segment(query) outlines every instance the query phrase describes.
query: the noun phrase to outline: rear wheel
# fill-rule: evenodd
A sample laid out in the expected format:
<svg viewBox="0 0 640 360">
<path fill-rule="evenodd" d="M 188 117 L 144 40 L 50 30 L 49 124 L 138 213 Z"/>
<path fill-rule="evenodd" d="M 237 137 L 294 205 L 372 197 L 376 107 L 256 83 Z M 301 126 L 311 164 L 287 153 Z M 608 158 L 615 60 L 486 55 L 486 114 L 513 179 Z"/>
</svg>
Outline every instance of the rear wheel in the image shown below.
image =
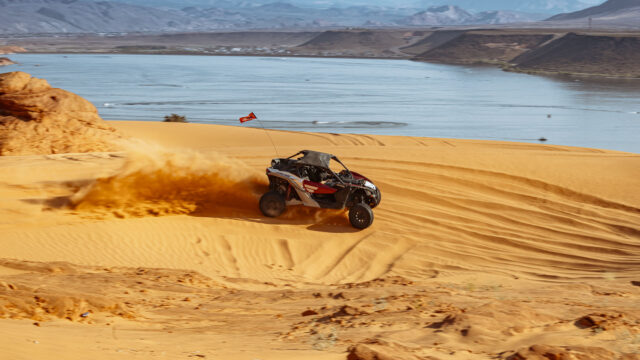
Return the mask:
<svg viewBox="0 0 640 360">
<path fill-rule="evenodd" d="M 277 217 L 283 213 L 286 209 L 286 205 L 284 197 L 280 194 L 273 191 L 271 191 L 264 194 L 261 198 L 259 203 L 260 209 L 263 214 L 268 217 Z"/>
<path fill-rule="evenodd" d="M 368 227 L 373 223 L 374 217 L 373 213 L 370 207 L 366 204 L 362 203 L 358 203 L 350 208 L 349 213 L 349 219 L 352 226 L 358 229 L 364 229 Z"/>
</svg>

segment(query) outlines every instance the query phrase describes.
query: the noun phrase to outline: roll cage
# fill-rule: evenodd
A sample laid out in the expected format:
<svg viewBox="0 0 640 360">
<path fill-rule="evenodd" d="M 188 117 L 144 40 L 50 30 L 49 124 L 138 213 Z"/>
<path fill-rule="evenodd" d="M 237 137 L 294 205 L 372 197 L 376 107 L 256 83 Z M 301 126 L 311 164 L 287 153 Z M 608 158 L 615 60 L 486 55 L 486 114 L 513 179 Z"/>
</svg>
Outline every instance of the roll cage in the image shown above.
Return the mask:
<svg viewBox="0 0 640 360">
<path fill-rule="evenodd" d="M 309 150 L 303 150 L 286 158 L 288 160 L 294 160 L 297 165 L 312 166 L 323 170 L 338 180 L 341 184 L 347 186 L 343 178 L 350 179 L 354 178 L 350 170 L 335 156 L 331 154 L 318 152 Z M 331 160 L 335 161 L 345 169 L 340 172 L 341 175 L 344 172 L 343 176 L 340 176 L 333 171 L 330 167 L 330 162 Z M 294 158 L 302 154 L 301 158 L 294 159 Z M 326 180 L 321 177 L 318 182 Z"/>
</svg>

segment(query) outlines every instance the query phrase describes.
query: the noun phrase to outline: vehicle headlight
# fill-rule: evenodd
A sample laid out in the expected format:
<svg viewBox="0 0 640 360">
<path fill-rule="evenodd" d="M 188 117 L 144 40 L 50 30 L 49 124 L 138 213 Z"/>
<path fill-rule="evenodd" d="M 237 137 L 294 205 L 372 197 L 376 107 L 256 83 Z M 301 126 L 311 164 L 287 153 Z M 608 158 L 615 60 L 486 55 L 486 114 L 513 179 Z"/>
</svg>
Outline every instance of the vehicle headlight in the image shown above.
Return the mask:
<svg viewBox="0 0 640 360">
<path fill-rule="evenodd" d="M 364 186 L 373 190 L 377 189 L 376 188 L 376 186 L 372 183 L 369 181 L 365 181 Z"/>
</svg>

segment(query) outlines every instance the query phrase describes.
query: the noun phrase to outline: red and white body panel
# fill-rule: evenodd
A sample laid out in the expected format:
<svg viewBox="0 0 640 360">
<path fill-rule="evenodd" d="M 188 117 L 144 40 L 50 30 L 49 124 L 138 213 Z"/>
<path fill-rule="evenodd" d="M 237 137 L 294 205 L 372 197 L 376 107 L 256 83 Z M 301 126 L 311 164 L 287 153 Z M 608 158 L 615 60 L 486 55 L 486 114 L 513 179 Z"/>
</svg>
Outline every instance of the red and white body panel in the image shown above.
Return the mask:
<svg viewBox="0 0 640 360">
<path fill-rule="evenodd" d="M 298 177 L 288 172 L 278 170 L 271 168 L 267 168 L 267 175 L 277 177 L 287 181 L 293 190 L 297 193 L 300 200 L 292 198 L 286 200 L 286 205 L 299 205 L 301 204 L 306 206 L 320 208 L 321 206 L 315 200 L 311 198 L 310 193 L 315 193 L 315 191 L 328 191 L 324 188 L 335 190 L 327 186 L 306 180 Z"/>
<path fill-rule="evenodd" d="M 309 192 L 315 194 L 334 194 L 338 190 L 320 183 L 313 182 L 308 180 L 304 180 L 303 183 L 304 189 Z"/>
</svg>

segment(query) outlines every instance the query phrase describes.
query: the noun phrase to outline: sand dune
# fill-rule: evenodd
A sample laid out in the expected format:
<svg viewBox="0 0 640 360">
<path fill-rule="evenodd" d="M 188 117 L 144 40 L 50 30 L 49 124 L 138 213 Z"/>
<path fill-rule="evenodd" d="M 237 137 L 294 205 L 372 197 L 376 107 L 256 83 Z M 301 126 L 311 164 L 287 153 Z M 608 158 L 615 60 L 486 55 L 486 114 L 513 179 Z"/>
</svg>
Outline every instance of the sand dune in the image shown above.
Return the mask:
<svg viewBox="0 0 640 360">
<path fill-rule="evenodd" d="M 640 155 L 592 149 L 499 142 L 381 136 L 270 132 L 281 156 L 306 148 L 335 153 L 351 168 L 367 175 L 381 187 L 383 199 L 372 228 L 359 232 L 349 226 L 345 213 L 292 208 L 280 219 L 265 219 L 257 209 L 257 199 L 265 187 L 264 169 L 275 152 L 262 129 L 171 123 L 109 122 L 130 139 L 125 152 L 0 157 L 0 241 L 0 319 L 0 344 L 11 358 L 42 358 L 49 351 L 60 351 L 68 358 L 147 358 L 302 359 L 507 359 L 570 358 L 585 359 L 640 358 L 640 312 L 639 305 L 640 259 Z"/>
</svg>

